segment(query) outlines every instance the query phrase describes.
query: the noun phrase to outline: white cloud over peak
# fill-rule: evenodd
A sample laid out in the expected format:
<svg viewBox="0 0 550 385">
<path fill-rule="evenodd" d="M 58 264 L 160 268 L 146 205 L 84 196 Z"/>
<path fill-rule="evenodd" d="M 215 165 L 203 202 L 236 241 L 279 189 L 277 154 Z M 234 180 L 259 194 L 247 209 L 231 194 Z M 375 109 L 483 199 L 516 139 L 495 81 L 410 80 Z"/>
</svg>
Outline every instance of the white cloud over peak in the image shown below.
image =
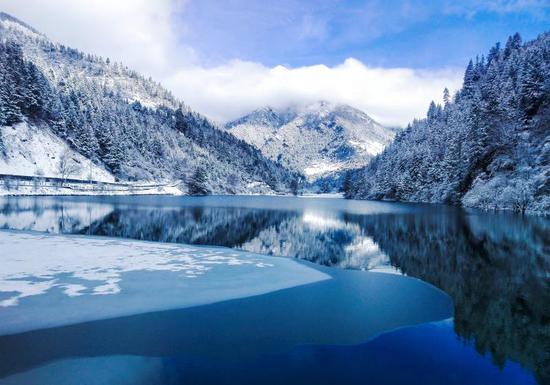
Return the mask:
<svg viewBox="0 0 550 385">
<path fill-rule="evenodd" d="M 462 69 L 417 70 L 405 68 L 375 68 L 351 58 L 338 65 L 330 67 L 322 64 L 292 68 L 283 66 L 268 67 L 260 63 L 238 60 L 233 60 L 211 67 L 202 66 L 200 55 L 184 41 L 189 32 L 185 23 L 186 3 L 191 0 L 78 0 L 28 0 L 22 1 L 0 0 L 0 9 L 26 22 L 56 41 L 87 52 L 111 58 L 158 80 L 191 107 L 217 121 L 229 120 L 263 106 L 283 107 L 292 104 L 324 100 L 349 104 L 363 110 L 383 124 L 392 125 L 404 125 L 414 118 L 424 116 L 431 99 L 441 100 L 442 91 L 445 86 L 452 91 L 460 87 Z M 305 32 L 308 36 L 321 36 L 328 33 L 322 24 L 311 21 Z"/>
<path fill-rule="evenodd" d="M 256 108 L 268 105 L 281 108 L 289 105 L 324 100 L 340 103 L 346 103 L 363 110 L 380 122 L 387 125 L 405 125 L 415 117 L 423 117 L 431 100 L 441 101 L 443 89 L 447 87 L 452 91 L 458 89 L 461 83 L 462 71 L 450 69 L 423 71 L 404 68 L 377 68 L 369 67 L 354 58 L 348 58 L 344 63 L 331 67 L 319 65 L 291 68 L 280 66 L 271 68 L 255 63 L 235 60 L 223 65 L 211 68 L 191 67 L 182 69 L 165 81 L 177 94 L 184 96 L 186 103 L 216 120 L 223 121 L 238 117 Z"/>
</svg>

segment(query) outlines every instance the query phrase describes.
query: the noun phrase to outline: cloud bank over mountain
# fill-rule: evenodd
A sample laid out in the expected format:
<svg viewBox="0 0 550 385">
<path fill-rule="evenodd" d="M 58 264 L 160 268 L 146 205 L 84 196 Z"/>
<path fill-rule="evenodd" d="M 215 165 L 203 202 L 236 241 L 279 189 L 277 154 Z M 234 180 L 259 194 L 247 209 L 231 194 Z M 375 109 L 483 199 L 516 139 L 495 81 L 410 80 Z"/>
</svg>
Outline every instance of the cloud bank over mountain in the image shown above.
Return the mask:
<svg viewBox="0 0 550 385">
<path fill-rule="evenodd" d="M 216 120 L 222 121 L 234 118 L 261 106 L 269 105 L 276 108 L 283 108 L 293 104 L 304 104 L 322 100 L 338 103 L 345 103 L 367 112 L 376 120 L 385 125 L 405 125 L 415 117 L 423 117 L 430 101 L 434 99 L 441 100 L 443 88 L 458 89 L 461 83 L 462 72 L 451 69 L 427 71 L 404 68 L 377 68 L 369 67 L 356 59 L 348 58 L 344 63 L 331 67 L 322 64 L 295 68 L 280 66 L 270 68 L 258 63 L 235 60 L 219 66 L 208 68 L 197 66 L 184 68 L 178 71 L 165 82 L 168 86 L 195 108 Z"/>
<path fill-rule="evenodd" d="M 230 120 L 256 108 L 264 106 L 285 107 L 291 104 L 309 103 L 320 99 L 340 103 L 345 103 L 368 112 L 373 118 L 386 125 L 405 125 L 414 118 L 423 117 L 430 100 L 440 101 L 444 86 L 453 91 L 460 87 L 462 79 L 462 67 L 439 65 L 427 62 L 425 69 L 391 65 L 372 65 L 355 57 L 354 51 L 350 50 L 352 57 L 332 60 L 320 58 L 317 62 L 297 65 L 282 63 L 278 65 L 250 57 L 248 53 L 233 49 L 234 56 L 219 57 L 215 62 L 205 52 L 204 46 L 197 42 L 198 27 L 196 21 L 190 22 L 196 14 L 192 0 L 163 0 L 152 2 L 143 0 L 89 1 L 52 0 L 46 4 L 38 0 L 19 2 L 0 0 L 0 9 L 24 20 L 49 36 L 52 40 L 121 62 L 159 81 L 188 104 L 216 121 Z M 317 25 L 320 16 L 300 8 L 309 21 L 307 26 Z M 252 9 L 247 11 L 247 17 L 254 19 L 258 14 Z M 212 29 L 216 29 L 216 14 L 212 13 Z M 281 16 L 293 10 L 291 1 L 288 6 Z M 322 38 L 315 34 L 316 44 L 323 45 Z M 277 44 L 274 49 L 274 58 L 282 49 Z M 233 10 L 225 9 L 224 18 Z M 209 45 L 209 51 L 216 51 L 215 46 Z M 220 45 L 219 52 L 227 52 Z M 296 40 L 304 39 L 301 34 Z"/>
</svg>

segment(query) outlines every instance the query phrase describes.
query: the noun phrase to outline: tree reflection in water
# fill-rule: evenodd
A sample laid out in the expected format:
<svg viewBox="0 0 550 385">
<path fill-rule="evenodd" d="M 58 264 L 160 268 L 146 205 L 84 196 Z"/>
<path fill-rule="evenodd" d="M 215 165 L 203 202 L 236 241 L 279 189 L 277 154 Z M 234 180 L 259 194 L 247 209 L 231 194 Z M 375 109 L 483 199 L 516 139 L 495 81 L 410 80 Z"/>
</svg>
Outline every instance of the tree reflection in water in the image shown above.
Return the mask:
<svg viewBox="0 0 550 385">
<path fill-rule="evenodd" d="M 474 342 L 479 354 L 490 353 L 495 363 L 501 367 L 507 359 L 516 361 L 533 371 L 541 383 L 550 383 L 550 292 L 549 282 L 550 262 L 549 258 L 550 228 L 548 220 L 541 218 L 483 214 L 468 214 L 458 210 L 454 215 L 391 215 L 364 217 L 350 216 L 349 220 L 358 223 L 390 258 L 391 263 L 399 268 L 405 274 L 419 278 L 440 288 L 452 297 L 455 308 L 455 330 L 463 339 Z"/>
</svg>

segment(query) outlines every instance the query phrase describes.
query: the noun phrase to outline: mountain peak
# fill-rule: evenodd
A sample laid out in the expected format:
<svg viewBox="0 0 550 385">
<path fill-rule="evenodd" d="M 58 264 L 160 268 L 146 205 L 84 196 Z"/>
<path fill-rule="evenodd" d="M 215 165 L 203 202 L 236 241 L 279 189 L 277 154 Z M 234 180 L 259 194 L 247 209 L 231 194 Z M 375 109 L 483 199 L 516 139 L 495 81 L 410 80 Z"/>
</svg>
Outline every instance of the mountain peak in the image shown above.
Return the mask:
<svg viewBox="0 0 550 385">
<path fill-rule="evenodd" d="M 269 107 L 260 108 L 240 118 L 226 124 L 225 128 L 239 138 L 259 148 L 264 155 L 308 176 L 311 181 L 330 176 L 340 178 L 341 172 L 351 168 L 361 167 L 368 163 L 371 157 L 379 153 L 394 136 L 393 130 L 383 127 L 362 111 L 345 104 L 320 100 L 314 102 L 292 105 L 286 108 L 276 109 Z"/>
<path fill-rule="evenodd" d="M 259 108 L 242 117 L 235 120 L 229 122 L 225 124 L 225 128 L 228 129 L 244 124 L 249 124 L 265 126 L 276 128 L 281 126 L 288 122 L 291 118 L 287 111 L 283 111 L 277 110 L 270 106 L 264 106 L 266 107 Z"/>
<path fill-rule="evenodd" d="M 237 119 L 230 121 L 225 124 L 226 130 L 243 124 L 268 126 L 274 128 L 280 127 L 297 118 L 307 121 L 309 125 L 319 124 L 323 121 L 342 119 L 352 121 L 380 125 L 364 112 L 347 104 L 331 102 L 324 100 L 317 100 L 319 101 L 293 104 L 284 108 L 277 108 L 270 106 L 265 106 L 257 109 Z"/>
</svg>

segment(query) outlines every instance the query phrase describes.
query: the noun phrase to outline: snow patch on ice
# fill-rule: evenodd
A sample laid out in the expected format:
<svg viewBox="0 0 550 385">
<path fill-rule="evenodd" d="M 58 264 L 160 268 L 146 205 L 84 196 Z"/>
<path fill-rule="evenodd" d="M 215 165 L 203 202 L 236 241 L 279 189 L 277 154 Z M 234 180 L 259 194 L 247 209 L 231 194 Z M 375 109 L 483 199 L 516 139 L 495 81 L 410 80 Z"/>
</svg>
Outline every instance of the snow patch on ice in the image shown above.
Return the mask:
<svg viewBox="0 0 550 385">
<path fill-rule="evenodd" d="M 80 294 L 83 289 L 91 289 L 90 295 L 116 294 L 120 292 L 119 282 L 122 273 L 141 270 L 150 271 L 164 271 L 181 272 L 183 277 L 191 278 L 205 273 L 215 265 L 237 266 L 242 265 L 252 265 L 260 268 L 273 267 L 273 264 L 263 262 L 254 257 L 242 258 L 238 253 L 229 253 L 223 249 L 200 249 L 196 247 L 157 243 L 123 242 L 93 238 L 57 237 L 26 234 L 0 233 L 0 241 L 3 245 L 2 270 L 0 274 L 0 291 L 8 291 L 17 292 L 13 296 L 0 302 L 0 306 L 15 306 L 20 298 L 42 294 L 57 286 L 65 288 L 65 294 L 70 295 Z M 72 277 L 86 282 L 88 286 L 67 284 L 58 275 L 68 274 Z"/>
</svg>

